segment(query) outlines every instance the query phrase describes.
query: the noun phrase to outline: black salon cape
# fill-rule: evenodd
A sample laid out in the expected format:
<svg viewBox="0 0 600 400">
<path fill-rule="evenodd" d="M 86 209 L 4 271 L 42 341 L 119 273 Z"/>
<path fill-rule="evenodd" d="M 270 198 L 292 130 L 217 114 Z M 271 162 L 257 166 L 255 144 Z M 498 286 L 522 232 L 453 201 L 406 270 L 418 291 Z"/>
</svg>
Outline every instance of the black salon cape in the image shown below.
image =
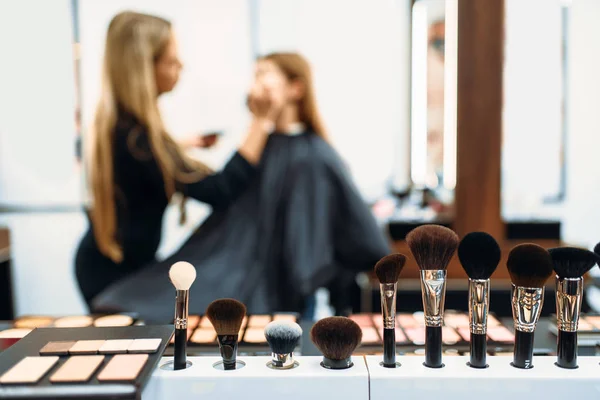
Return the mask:
<svg viewBox="0 0 600 400">
<path fill-rule="evenodd" d="M 109 287 L 95 298 L 92 305 L 94 312 L 137 312 L 143 320 L 156 323 L 167 323 L 173 320 L 175 291 L 168 277 L 169 266 L 178 261 L 188 261 L 197 268 L 197 278 L 190 290 L 190 313 L 203 314 L 208 304 L 218 298 L 235 298 L 245 303 L 249 313 L 266 313 L 278 311 L 302 311 L 305 299 L 317 289 L 344 274 L 370 270 L 379 259 L 390 252 L 388 241 L 352 182 L 343 163 L 333 148 L 317 135 L 308 132 L 298 135 L 272 134 L 267 143 L 255 182 L 232 206 L 223 211 L 213 212 L 177 252 L 165 260 L 148 266 Z"/>
</svg>

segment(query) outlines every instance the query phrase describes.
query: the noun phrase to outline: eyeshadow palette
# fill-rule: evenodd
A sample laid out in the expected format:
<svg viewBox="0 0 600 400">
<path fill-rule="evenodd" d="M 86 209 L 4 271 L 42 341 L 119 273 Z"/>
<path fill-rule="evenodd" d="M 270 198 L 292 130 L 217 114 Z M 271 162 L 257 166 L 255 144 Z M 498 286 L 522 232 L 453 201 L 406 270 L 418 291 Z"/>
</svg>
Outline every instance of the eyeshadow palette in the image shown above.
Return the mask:
<svg viewBox="0 0 600 400">
<path fill-rule="evenodd" d="M 413 314 L 401 313 L 396 315 L 396 341 L 398 346 L 410 348 L 424 346 L 425 342 L 425 329 L 423 313 L 419 312 Z M 357 314 L 348 316 L 361 327 L 363 335 L 360 351 L 370 355 L 372 351 L 381 351 L 383 343 L 383 320 L 381 314 Z M 454 346 L 467 348 L 470 340 L 469 319 L 468 314 L 454 311 L 447 311 L 444 316 L 444 325 L 442 331 L 443 342 L 445 346 Z M 514 342 L 514 334 L 507 328 L 493 315 L 488 315 L 488 341 L 493 346 L 512 346 Z"/>
<path fill-rule="evenodd" d="M 244 317 L 238 336 L 240 341 L 238 347 L 240 353 L 268 353 L 268 345 L 264 333 L 264 329 L 269 322 L 274 321 L 288 321 L 297 322 L 300 316 L 295 313 L 276 313 L 271 315 L 252 315 Z M 188 316 L 188 328 L 187 332 L 188 344 L 188 354 L 195 354 L 218 353 L 217 335 L 209 319 L 203 316 L 195 315 Z M 168 355 L 172 354 L 172 348 L 166 351 Z M 175 338 L 171 338 L 170 344 L 173 345 Z"/>
<path fill-rule="evenodd" d="M 174 329 L 172 325 L 165 326 L 90 327 L 57 329 L 39 327 L 0 355 L 0 399 L 33 398 L 139 398 L 144 387 L 163 354 L 173 333 Z"/>
</svg>

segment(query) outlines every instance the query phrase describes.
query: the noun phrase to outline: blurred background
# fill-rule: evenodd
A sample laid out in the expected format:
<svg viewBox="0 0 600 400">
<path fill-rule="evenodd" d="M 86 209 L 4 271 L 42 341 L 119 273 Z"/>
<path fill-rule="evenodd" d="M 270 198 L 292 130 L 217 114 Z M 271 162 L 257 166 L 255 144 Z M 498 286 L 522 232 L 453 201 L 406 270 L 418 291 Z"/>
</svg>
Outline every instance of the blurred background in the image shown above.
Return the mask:
<svg viewBox="0 0 600 400">
<path fill-rule="evenodd" d="M 132 10 L 164 16 L 173 22 L 185 68 L 177 89 L 160 98 L 161 110 L 169 132 L 178 139 L 203 132 L 220 131 L 224 134 L 214 148 L 194 150 L 195 155 L 216 169 L 223 165 L 243 136 L 249 119 L 245 101 L 257 56 L 274 51 L 298 51 L 308 58 L 313 68 L 318 102 L 333 144 L 347 164 L 359 190 L 398 251 L 409 254 L 404 238 L 410 230 L 422 223 L 440 223 L 454 228 L 460 236 L 472 230 L 485 230 L 496 236 L 505 254 L 516 242 L 536 242 L 548 247 L 564 243 L 588 248 L 600 240 L 600 173 L 594 156 L 600 143 L 600 23 L 600 3 L 596 0 L 482 0 L 472 13 L 461 11 L 460 0 L 52 0 L 0 0 L 0 262 L 1 320 L 24 314 L 70 315 L 86 312 L 73 275 L 74 251 L 87 226 L 83 210 L 88 200 L 81 149 L 99 96 L 101 61 L 108 22 L 119 11 Z M 187 224 L 178 226 L 175 207 L 167 211 L 159 257 L 171 254 L 210 212 L 207 206 L 189 201 Z M 371 311 L 376 287 L 369 273 L 358 277 L 355 310 Z M 456 261 L 449 267 L 449 290 L 458 292 L 456 302 L 449 296 L 447 303 L 466 308 L 464 273 Z M 412 262 L 403 273 L 400 290 L 419 292 L 417 269 Z M 500 18 L 505 36 L 499 40 L 487 34 L 485 22 Z M 501 264 L 496 276 L 508 289 L 507 272 Z M 506 17 L 492 15 L 500 3 Z M 589 303 L 594 306 L 594 290 L 590 290 Z"/>
</svg>

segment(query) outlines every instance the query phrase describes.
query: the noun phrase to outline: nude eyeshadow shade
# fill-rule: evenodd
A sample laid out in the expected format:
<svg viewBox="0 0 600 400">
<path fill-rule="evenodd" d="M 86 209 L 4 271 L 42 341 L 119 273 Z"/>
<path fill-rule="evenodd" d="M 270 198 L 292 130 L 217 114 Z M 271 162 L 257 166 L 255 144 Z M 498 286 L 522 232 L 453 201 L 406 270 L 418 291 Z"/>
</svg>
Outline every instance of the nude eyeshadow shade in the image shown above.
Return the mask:
<svg viewBox="0 0 600 400">
<path fill-rule="evenodd" d="M 255 343 L 253 344 L 262 343 L 266 343 L 267 341 L 264 332 L 264 328 L 248 328 L 246 331 L 243 341 L 247 343 Z"/>
<path fill-rule="evenodd" d="M 105 340 L 78 340 L 69 350 L 69 354 L 97 354 L 100 348 L 105 342 Z"/>
<path fill-rule="evenodd" d="M 149 357 L 148 354 L 120 354 L 114 356 L 97 376 L 98 381 L 111 381 L 115 382 L 122 381 L 132 381 L 136 380 L 147 361 Z"/>
<path fill-rule="evenodd" d="M 160 346 L 162 340 L 159 338 L 152 338 L 148 339 L 134 339 L 127 349 L 127 353 L 155 353 Z"/>
<path fill-rule="evenodd" d="M 46 357 L 26 357 L 17 363 L 0 377 L 0 384 L 32 384 L 37 382 L 58 362 L 59 358 L 58 356 L 48 356 Z"/>
<path fill-rule="evenodd" d="M 361 327 L 371 327 L 373 324 L 372 314 L 354 314 L 354 315 L 350 315 L 348 318 L 355 322 L 357 324 Z"/>
<path fill-rule="evenodd" d="M 414 328 L 409 328 L 405 329 L 406 336 L 407 336 L 409 340 L 413 342 L 416 345 L 424 345 L 425 343 L 425 327 L 412 327 Z"/>
<path fill-rule="evenodd" d="M 106 340 L 99 349 L 98 352 L 101 354 L 114 354 L 127 353 L 127 350 L 132 343 L 134 339 L 119 339 L 115 340 Z"/>
<path fill-rule="evenodd" d="M 600 316 L 586 316 L 584 319 L 590 324 L 597 329 L 600 329 Z"/>
<path fill-rule="evenodd" d="M 115 314 L 114 315 L 110 315 L 97 318 L 94 322 L 94 326 L 99 327 L 109 327 L 130 326 L 133 322 L 133 318 L 127 315 Z"/>
<path fill-rule="evenodd" d="M 578 326 L 578 330 L 581 331 L 592 331 L 595 329 L 593 325 L 588 322 L 585 318 L 580 318 L 579 321 Z"/>
<path fill-rule="evenodd" d="M 28 328 L 32 329 L 51 326 L 50 325 L 53 323 L 54 319 L 53 317 L 41 316 L 28 316 L 22 317 L 17 319 L 14 324 L 14 328 Z"/>
<path fill-rule="evenodd" d="M 47 343 L 40 351 L 40 355 L 68 355 L 70 350 L 74 345 L 77 341 L 53 341 Z"/>
<path fill-rule="evenodd" d="M 415 318 L 412 314 L 397 314 L 396 316 L 396 320 L 397 326 L 399 326 L 405 328 L 413 328 L 418 327 L 421 325 Z"/>
<path fill-rule="evenodd" d="M 372 327 L 361 327 L 362 333 L 362 344 L 376 344 L 380 342 L 380 339 L 378 334 L 376 328 Z"/>
<path fill-rule="evenodd" d="M 403 343 L 408 341 L 408 340 L 405 335 L 400 328 L 395 328 L 395 335 L 396 343 Z M 379 327 L 378 330 L 380 337 L 383 338 L 384 336 L 384 331 L 383 327 Z M 364 336 L 364 331 L 363 334 Z"/>
<path fill-rule="evenodd" d="M 210 344 L 215 342 L 217 336 L 215 330 L 211 328 L 198 328 L 193 334 L 190 339 L 191 343 L 202 344 Z"/>
<path fill-rule="evenodd" d="M 74 356 L 68 359 L 50 378 L 50 382 L 55 383 L 80 383 L 87 382 L 104 361 L 105 356 L 99 355 L 90 355 L 88 356 Z"/>
<path fill-rule="evenodd" d="M 22 338 L 24 337 L 32 331 L 32 329 L 28 328 L 11 328 L 13 329 L 8 329 L 0 332 L 0 339 L 5 338 Z"/>
<path fill-rule="evenodd" d="M 89 316 L 69 316 L 65 317 L 59 318 L 54 321 L 54 327 L 86 327 L 92 325 L 93 321 L 93 318 Z"/>
<path fill-rule="evenodd" d="M 197 327 L 199 325 L 200 321 L 200 316 L 198 315 L 189 315 L 187 319 L 187 325 L 188 329 L 193 329 Z"/>
<path fill-rule="evenodd" d="M 248 327 L 251 328 L 264 328 L 270 321 L 271 323 L 271 316 L 269 315 L 253 315 L 249 317 L 248 322 Z"/>
<path fill-rule="evenodd" d="M 459 313 L 446 313 L 444 316 L 444 325 L 454 328 L 460 328 L 469 327 L 469 317 L 467 314 Z"/>
<path fill-rule="evenodd" d="M 507 329 L 506 327 L 502 326 L 498 326 L 494 327 L 488 327 L 487 331 L 487 335 L 490 340 L 497 342 L 514 342 L 515 338 L 514 334 Z"/>
<path fill-rule="evenodd" d="M 292 314 L 275 314 L 273 317 L 273 321 L 284 321 L 295 322 L 298 320 L 297 319 L 296 315 Z"/>
<path fill-rule="evenodd" d="M 213 326 L 209 319 L 206 316 L 202 318 L 199 325 L 199 328 L 209 328 L 213 329 Z"/>
<path fill-rule="evenodd" d="M 460 341 L 461 341 L 461 336 L 452 328 L 448 326 L 443 326 L 442 329 L 442 335 L 443 343 L 447 345 L 451 345 L 455 344 Z"/>
</svg>

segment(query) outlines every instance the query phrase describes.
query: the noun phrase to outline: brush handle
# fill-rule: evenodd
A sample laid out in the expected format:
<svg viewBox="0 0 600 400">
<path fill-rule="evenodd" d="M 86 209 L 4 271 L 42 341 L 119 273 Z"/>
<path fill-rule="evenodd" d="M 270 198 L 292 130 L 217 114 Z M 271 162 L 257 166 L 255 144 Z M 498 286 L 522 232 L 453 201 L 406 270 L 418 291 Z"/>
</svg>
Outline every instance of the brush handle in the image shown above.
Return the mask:
<svg viewBox="0 0 600 400">
<path fill-rule="evenodd" d="M 434 327 L 426 326 L 425 349 L 425 359 L 424 366 L 431 368 L 443 368 L 442 359 L 442 326 Z"/>
<path fill-rule="evenodd" d="M 557 348 L 557 360 L 556 365 L 562 368 L 571 369 L 577 368 L 577 332 L 569 332 L 560 330 L 558 331 Z"/>
<path fill-rule="evenodd" d="M 180 370 L 186 368 L 186 351 L 187 333 L 187 329 L 176 329 L 174 336 L 174 370 Z"/>
<path fill-rule="evenodd" d="M 469 366 L 473 368 L 486 368 L 487 366 L 486 360 L 487 346 L 487 339 L 486 334 L 477 334 L 471 333 L 470 338 L 470 357 Z"/>
<path fill-rule="evenodd" d="M 532 364 L 533 354 L 534 332 L 525 332 L 516 330 L 515 335 L 514 357 L 512 364 L 515 368 L 528 369 L 533 368 L 533 362 Z"/>
<path fill-rule="evenodd" d="M 217 337 L 223 362 L 224 370 L 236 370 L 236 362 L 238 342 L 238 335 L 219 335 Z"/>
<path fill-rule="evenodd" d="M 396 348 L 395 329 L 384 329 L 383 335 L 384 343 L 383 351 L 384 349 L 383 362 L 383 366 L 387 368 L 396 368 Z"/>
</svg>

